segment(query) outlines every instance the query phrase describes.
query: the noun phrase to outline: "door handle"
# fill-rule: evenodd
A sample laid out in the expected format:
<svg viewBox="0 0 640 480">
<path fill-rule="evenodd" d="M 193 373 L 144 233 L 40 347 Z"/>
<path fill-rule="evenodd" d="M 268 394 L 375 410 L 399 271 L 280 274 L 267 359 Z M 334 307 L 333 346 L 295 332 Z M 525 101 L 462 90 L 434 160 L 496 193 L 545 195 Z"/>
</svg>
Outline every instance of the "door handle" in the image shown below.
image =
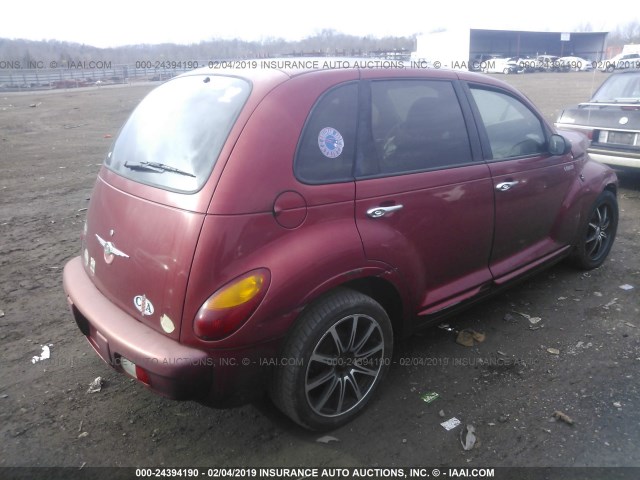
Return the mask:
<svg viewBox="0 0 640 480">
<path fill-rule="evenodd" d="M 507 182 L 502 182 L 497 184 L 495 188 L 499 191 L 506 191 L 508 190 L 519 183 L 519 181 L 509 181 Z"/>
<path fill-rule="evenodd" d="M 396 211 L 402 209 L 404 205 L 393 205 L 391 206 L 384 206 L 374 207 L 366 211 L 366 213 L 369 217 L 374 218 L 378 218 L 382 217 L 388 213 Z"/>
</svg>

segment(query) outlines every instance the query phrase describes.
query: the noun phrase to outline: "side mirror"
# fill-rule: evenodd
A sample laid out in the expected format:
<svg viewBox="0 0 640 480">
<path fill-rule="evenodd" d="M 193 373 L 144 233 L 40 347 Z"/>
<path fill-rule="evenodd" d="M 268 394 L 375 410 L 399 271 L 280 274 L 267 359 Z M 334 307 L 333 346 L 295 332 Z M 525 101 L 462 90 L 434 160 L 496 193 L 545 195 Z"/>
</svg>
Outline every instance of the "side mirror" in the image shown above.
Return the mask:
<svg viewBox="0 0 640 480">
<path fill-rule="evenodd" d="M 557 156 L 561 156 L 566 154 L 570 152 L 572 147 L 571 142 L 562 136 L 557 134 L 552 134 L 549 140 L 549 151 L 552 155 Z"/>
</svg>

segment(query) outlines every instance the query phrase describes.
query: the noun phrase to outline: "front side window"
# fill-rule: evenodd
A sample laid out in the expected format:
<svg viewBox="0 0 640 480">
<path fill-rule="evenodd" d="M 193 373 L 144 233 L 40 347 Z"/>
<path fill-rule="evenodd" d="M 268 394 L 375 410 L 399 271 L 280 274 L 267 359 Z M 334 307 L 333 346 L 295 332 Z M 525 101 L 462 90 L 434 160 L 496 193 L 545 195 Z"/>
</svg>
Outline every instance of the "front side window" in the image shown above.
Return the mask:
<svg viewBox="0 0 640 480">
<path fill-rule="evenodd" d="M 358 176 L 392 175 L 437 169 L 466 164 L 472 161 L 469 139 L 462 111 L 452 84 L 442 81 L 406 80 L 371 81 L 370 96 L 370 119 L 364 144 L 368 146 L 364 150 L 358 166 Z"/>
<path fill-rule="evenodd" d="M 160 86 L 144 98 L 125 123 L 106 158 L 105 165 L 117 173 L 138 182 L 185 193 L 197 191 L 208 178 L 231 129 L 251 90 L 251 84 L 243 79 L 221 76 L 196 75 L 174 79 Z"/>
<path fill-rule="evenodd" d="M 491 152 L 487 152 L 488 159 L 499 160 L 544 153 L 546 149 L 546 139 L 540 120 L 529 108 L 517 99 L 507 94 L 491 90 L 471 87 L 471 91 L 487 135 Z"/>
<path fill-rule="evenodd" d="M 313 108 L 305 125 L 298 147 L 294 164 L 295 175 L 304 183 L 316 184 L 342 182 L 353 180 L 353 164 L 356 148 L 358 86 L 354 83 L 335 87 L 322 96 Z"/>
</svg>

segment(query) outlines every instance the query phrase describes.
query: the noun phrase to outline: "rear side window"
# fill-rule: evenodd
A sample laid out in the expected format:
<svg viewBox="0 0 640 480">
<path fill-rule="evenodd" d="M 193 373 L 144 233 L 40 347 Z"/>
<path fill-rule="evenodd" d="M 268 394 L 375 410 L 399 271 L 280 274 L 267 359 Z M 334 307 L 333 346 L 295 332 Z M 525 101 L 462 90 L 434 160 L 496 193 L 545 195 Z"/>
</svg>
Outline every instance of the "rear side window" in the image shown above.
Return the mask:
<svg viewBox="0 0 640 480">
<path fill-rule="evenodd" d="M 390 175 L 437 169 L 466 164 L 472 161 L 469 138 L 461 107 L 451 82 L 416 80 L 371 81 L 370 104 L 370 119 L 365 136 L 369 136 L 363 144 L 369 146 L 364 150 L 358 166 L 358 176 Z"/>
<path fill-rule="evenodd" d="M 294 167 L 296 177 L 303 182 L 313 184 L 341 182 L 353 180 L 352 172 L 356 146 L 357 110 L 358 86 L 354 83 L 337 87 L 324 94 L 314 106 L 306 123 L 298 147 Z"/>
<path fill-rule="evenodd" d="M 201 188 L 209 176 L 231 129 L 251 90 L 250 82 L 234 77 L 199 75 L 178 78 L 170 81 L 154 90 L 138 105 L 121 130 L 105 161 L 106 166 L 117 173 L 138 182 L 178 192 L 193 192 Z"/>
<path fill-rule="evenodd" d="M 471 87 L 471 91 L 475 102 L 478 109 L 488 137 L 491 153 L 488 159 L 499 160 L 530 155 L 537 155 L 546 151 L 546 138 L 539 118 L 525 105 L 517 99 L 509 95 L 495 91 Z"/>
</svg>

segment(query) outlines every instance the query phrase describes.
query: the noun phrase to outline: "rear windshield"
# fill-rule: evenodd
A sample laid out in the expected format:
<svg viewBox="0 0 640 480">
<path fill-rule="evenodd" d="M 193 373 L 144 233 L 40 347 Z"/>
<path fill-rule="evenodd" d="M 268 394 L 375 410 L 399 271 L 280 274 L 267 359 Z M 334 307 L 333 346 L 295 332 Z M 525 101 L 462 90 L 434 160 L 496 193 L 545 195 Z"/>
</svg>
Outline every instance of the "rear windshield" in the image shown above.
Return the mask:
<svg viewBox="0 0 640 480">
<path fill-rule="evenodd" d="M 248 81 L 234 77 L 198 75 L 178 78 L 160 86 L 145 97 L 131 115 L 121 130 L 105 160 L 105 165 L 117 173 L 138 182 L 178 192 L 194 192 L 201 188 L 209 176 L 230 131 L 250 92 L 251 87 Z"/>
<path fill-rule="evenodd" d="M 631 102 L 635 103 L 640 101 L 640 72 L 636 73 L 624 73 L 610 76 L 597 91 L 591 102 Z"/>
</svg>

